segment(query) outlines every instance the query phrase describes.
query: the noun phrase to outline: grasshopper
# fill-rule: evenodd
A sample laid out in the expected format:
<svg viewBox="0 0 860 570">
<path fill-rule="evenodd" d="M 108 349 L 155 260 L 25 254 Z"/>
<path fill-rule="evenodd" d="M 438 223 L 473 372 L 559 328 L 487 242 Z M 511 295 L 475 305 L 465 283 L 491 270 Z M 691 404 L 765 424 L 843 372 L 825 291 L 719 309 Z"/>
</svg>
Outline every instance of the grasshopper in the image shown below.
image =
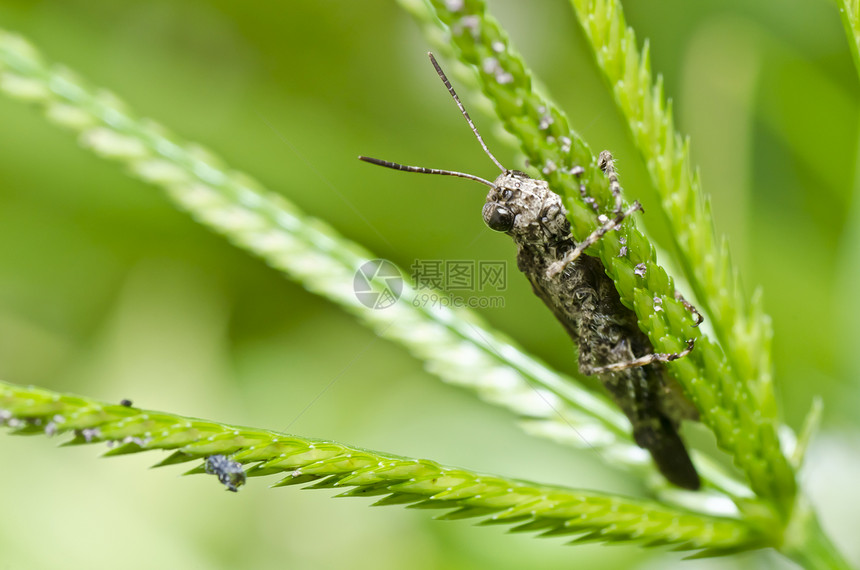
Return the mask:
<svg viewBox="0 0 860 570">
<path fill-rule="evenodd" d="M 616 289 L 599 258 L 583 255 L 586 249 L 618 226 L 625 218 L 642 209 L 637 201 L 624 210 L 621 197 L 621 189 L 611 154 L 607 150 L 600 153 L 598 164 L 609 180 L 615 204 L 612 217 L 601 216 L 601 225 L 581 242 L 574 241 L 561 197 L 550 189 L 546 181 L 532 178 L 520 171 L 506 169 L 489 150 L 442 69 L 431 52 L 430 60 L 485 152 L 502 172 L 493 182 L 468 173 L 405 165 L 363 156 L 359 160 L 390 168 L 410 172 L 454 176 L 476 181 L 490 187 L 482 212 L 483 220 L 490 229 L 510 235 L 517 247 L 517 267 L 530 281 L 534 292 L 550 309 L 578 347 L 580 373 L 598 378 L 631 423 L 634 439 L 639 446 L 649 451 L 658 469 L 672 484 L 694 491 L 700 487 L 700 480 L 678 431 L 682 419 L 698 420 L 697 412 L 668 375 L 663 363 L 681 358 L 693 351 L 694 341 L 689 339 L 685 349 L 677 353 L 656 353 L 646 335 L 639 329 L 635 313 L 623 305 Z M 676 297 L 692 312 L 696 327 L 703 320 L 695 308 L 676 292 Z M 571 173 L 580 177 L 585 170 L 578 166 Z"/>
</svg>

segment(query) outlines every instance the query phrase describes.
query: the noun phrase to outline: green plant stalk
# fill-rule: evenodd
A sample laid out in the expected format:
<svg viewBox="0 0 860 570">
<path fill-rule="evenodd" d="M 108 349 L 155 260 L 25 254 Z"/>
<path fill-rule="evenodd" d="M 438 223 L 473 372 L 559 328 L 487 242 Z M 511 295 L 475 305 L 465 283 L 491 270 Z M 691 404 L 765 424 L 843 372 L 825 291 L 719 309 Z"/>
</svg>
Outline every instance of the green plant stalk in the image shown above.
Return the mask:
<svg viewBox="0 0 860 570">
<path fill-rule="evenodd" d="M 848 44 L 859 77 L 860 75 L 860 0 L 838 0 L 839 12 L 845 31 Z"/>
<path fill-rule="evenodd" d="M 618 232 L 611 232 L 589 250 L 603 261 L 608 276 L 613 279 L 623 302 L 637 313 L 640 327 L 648 334 L 656 350 L 663 352 L 680 351 L 686 338 L 696 338 L 696 349 L 687 357 L 670 364 L 670 368 L 700 412 L 702 420 L 714 433 L 721 448 L 732 455 L 736 465 L 744 471 L 757 495 L 770 502 L 777 515 L 784 520 L 789 516 L 796 491 L 794 472 L 779 446 L 776 422 L 758 407 L 759 398 L 753 393 L 750 382 L 735 373 L 721 346 L 693 327 L 689 313 L 674 297 L 674 285 L 665 270 L 656 263 L 654 247 L 629 218 Z M 494 103 L 496 112 L 506 129 L 520 140 L 524 153 L 556 192 L 564 196 L 574 237 L 581 240 L 599 225 L 598 215 L 580 196 L 580 184 L 584 184 L 606 213 L 612 203 L 606 178 L 597 166 L 595 158 L 586 144 L 570 127 L 565 115 L 535 88 L 526 66 L 496 21 L 487 12 L 482 0 L 465 0 L 459 2 L 400 0 L 425 26 L 434 28 L 431 38 L 440 41 L 439 32 L 444 32 L 456 48 L 456 55 L 460 62 L 477 67 L 479 84 L 485 95 Z M 586 172 L 580 177 L 571 175 L 571 168 L 582 164 Z M 621 256 L 621 237 L 626 240 L 626 255 Z M 644 276 L 636 268 L 644 263 Z"/>
<path fill-rule="evenodd" d="M 814 511 L 805 498 L 801 497 L 798 501 L 793 518 L 786 530 L 783 543 L 776 548 L 787 557 L 808 570 L 850 570 L 851 567 L 835 547 L 822 529 Z"/>
<path fill-rule="evenodd" d="M 669 224 L 680 263 L 711 321 L 730 366 L 725 367 L 725 373 L 735 373 L 734 388 L 724 383 L 723 403 L 730 407 L 731 399 L 740 396 L 749 413 L 738 410 L 745 428 L 774 444 L 761 446 L 755 453 L 764 452 L 773 473 L 771 489 L 766 487 L 768 475 L 758 472 L 762 467 L 754 459 L 748 463 L 748 473 L 757 492 L 773 499 L 784 517 L 789 516 L 796 491 L 796 484 L 790 463 L 779 448 L 776 432 L 779 426 L 772 374 L 772 328 L 770 318 L 764 313 L 760 291 L 755 294 L 749 308 L 740 286 L 737 271 L 731 264 L 725 239 L 719 247 L 714 241 L 715 231 L 712 216 L 703 195 L 698 175 L 694 175 L 689 154 L 689 142 L 674 130 L 671 104 L 664 103 L 661 78 L 653 84 L 647 44 L 640 55 L 633 30 L 627 27 L 619 0 L 571 0 L 599 67 L 631 132 L 632 137 L 644 160 L 653 183 L 662 199 L 662 210 Z"/>
<path fill-rule="evenodd" d="M 674 130 L 671 103 L 665 104 L 661 77 L 653 83 L 647 42 L 640 55 L 633 30 L 626 26 L 621 5 L 617 0 L 571 0 L 579 21 L 589 41 L 596 63 L 613 95 L 661 199 L 661 209 L 670 228 L 679 262 L 700 301 L 700 306 L 711 318 L 710 322 L 735 373 L 746 384 L 760 414 L 768 419 L 777 417 L 772 384 L 771 342 L 772 329 L 769 317 L 763 313 L 759 292 L 753 299 L 751 311 L 740 287 L 737 272 L 730 262 L 727 245 L 715 243 L 714 223 L 689 156 L 689 142 Z"/>
<path fill-rule="evenodd" d="M 67 445 L 106 442 L 117 445 L 104 455 L 113 456 L 159 449 L 174 452 L 157 466 L 171 465 L 205 458 L 212 455 L 225 455 L 247 467 L 247 476 L 282 475 L 275 487 L 312 483 L 311 488 L 347 489 L 341 497 L 383 496 L 375 505 L 408 505 L 415 508 L 449 509 L 441 518 L 451 520 L 480 517 L 483 524 L 517 525 L 512 531 L 541 532 L 541 536 L 576 536 L 574 542 L 595 541 L 614 543 L 632 542 L 649 545 L 672 545 L 681 550 L 703 550 L 698 555 L 712 555 L 767 546 L 773 539 L 741 520 L 692 513 L 658 503 L 619 496 L 542 485 L 444 466 L 434 462 L 365 450 L 331 442 L 134 408 L 0 382 L 0 424 L 9 427 L 14 434 L 75 434 Z M 203 473 L 202 465 L 188 473 Z"/>
</svg>

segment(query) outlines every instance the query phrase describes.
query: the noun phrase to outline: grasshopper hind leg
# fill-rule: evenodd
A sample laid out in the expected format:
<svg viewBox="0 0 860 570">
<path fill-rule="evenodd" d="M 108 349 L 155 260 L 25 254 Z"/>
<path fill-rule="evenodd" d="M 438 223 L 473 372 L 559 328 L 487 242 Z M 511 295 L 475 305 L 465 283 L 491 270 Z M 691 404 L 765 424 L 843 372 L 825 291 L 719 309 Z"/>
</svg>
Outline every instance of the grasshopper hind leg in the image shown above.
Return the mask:
<svg viewBox="0 0 860 570">
<path fill-rule="evenodd" d="M 598 367 L 592 368 L 592 374 L 599 374 L 613 372 L 619 372 L 627 369 L 645 366 L 656 363 L 669 362 L 685 357 L 693 350 L 695 344 L 694 339 L 688 339 L 686 348 L 680 352 L 674 353 L 651 353 L 635 359 L 627 361 L 613 363 Z"/>
</svg>

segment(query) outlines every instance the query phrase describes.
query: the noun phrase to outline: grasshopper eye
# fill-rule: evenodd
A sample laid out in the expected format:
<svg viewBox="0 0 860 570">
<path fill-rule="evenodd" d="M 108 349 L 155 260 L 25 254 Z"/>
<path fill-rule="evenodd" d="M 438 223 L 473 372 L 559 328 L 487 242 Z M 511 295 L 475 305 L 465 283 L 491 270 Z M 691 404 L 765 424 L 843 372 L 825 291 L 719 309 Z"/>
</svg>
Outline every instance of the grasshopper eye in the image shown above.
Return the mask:
<svg viewBox="0 0 860 570">
<path fill-rule="evenodd" d="M 509 189 L 505 188 L 501 193 L 502 199 L 507 201 L 508 200 L 512 197 L 513 193 L 513 191 Z"/>
<path fill-rule="evenodd" d="M 485 221 L 489 228 L 495 231 L 504 232 L 509 231 L 513 226 L 514 220 L 514 216 L 512 212 L 506 208 L 495 203 L 488 203 L 484 206 L 482 214 Z"/>
</svg>

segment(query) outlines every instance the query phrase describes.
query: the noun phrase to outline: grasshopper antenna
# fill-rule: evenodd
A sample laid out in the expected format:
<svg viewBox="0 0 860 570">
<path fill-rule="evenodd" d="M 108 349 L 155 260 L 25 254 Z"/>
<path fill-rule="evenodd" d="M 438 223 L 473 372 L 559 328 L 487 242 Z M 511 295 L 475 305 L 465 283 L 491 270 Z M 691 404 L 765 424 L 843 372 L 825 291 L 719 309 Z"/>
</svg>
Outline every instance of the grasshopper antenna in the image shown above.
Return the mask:
<svg viewBox="0 0 860 570">
<path fill-rule="evenodd" d="M 373 164 L 401 171 L 452 176 L 465 178 L 479 182 L 492 188 L 496 188 L 496 184 L 477 176 L 461 172 L 414 166 L 405 165 L 389 161 L 363 156 L 358 156 L 360 160 Z M 447 77 L 431 52 L 427 53 L 437 73 L 442 80 L 485 152 L 503 173 L 507 171 L 489 150 L 469 115 L 465 109 Z"/>
<path fill-rule="evenodd" d="M 476 181 L 496 189 L 496 187 L 492 182 L 477 176 L 461 172 L 422 167 L 404 165 L 397 163 L 364 156 L 358 156 L 360 160 L 373 164 L 401 171 L 422 173 L 427 174 L 433 174 L 446 175 L 465 178 Z"/>
<path fill-rule="evenodd" d="M 495 164 L 499 167 L 502 172 L 508 171 L 496 158 L 489 150 L 482 137 L 464 107 L 446 75 L 439 65 L 432 52 L 428 52 L 428 56 L 438 75 L 445 85 L 448 91 L 456 103 L 477 139 L 485 152 Z"/>
</svg>

